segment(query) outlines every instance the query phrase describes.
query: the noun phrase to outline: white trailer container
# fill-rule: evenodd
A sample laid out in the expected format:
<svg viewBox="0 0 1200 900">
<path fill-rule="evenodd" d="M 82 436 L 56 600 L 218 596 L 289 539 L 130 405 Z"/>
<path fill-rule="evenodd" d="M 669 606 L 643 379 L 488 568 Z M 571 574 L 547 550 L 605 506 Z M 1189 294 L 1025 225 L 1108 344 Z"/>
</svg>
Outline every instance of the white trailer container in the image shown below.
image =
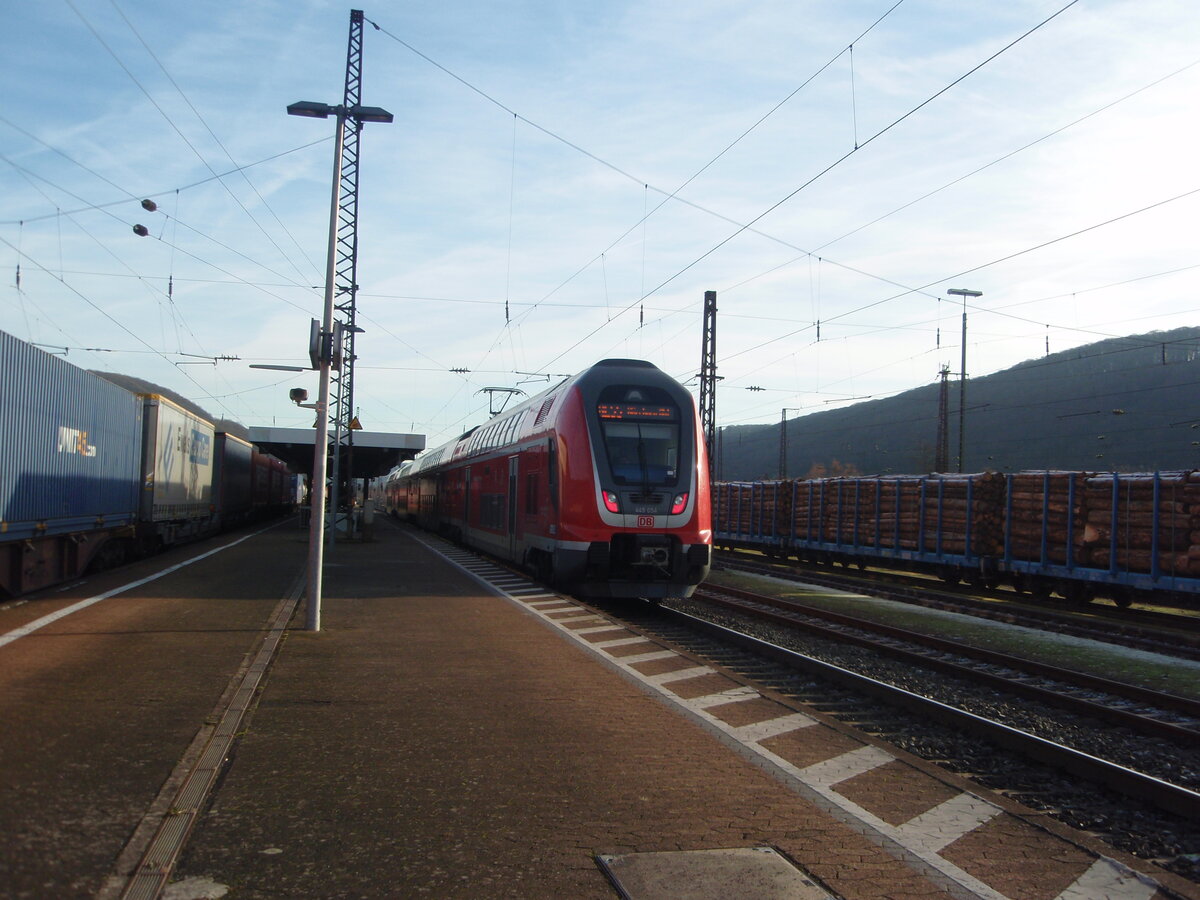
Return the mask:
<svg viewBox="0 0 1200 900">
<path fill-rule="evenodd" d="M 212 492 L 214 441 L 214 425 L 160 395 L 144 395 L 143 478 L 140 517 L 144 527 L 149 525 L 160 541 L 169 543 L 202 533 L 215 527 L 215 499 Z"/>
</svg>

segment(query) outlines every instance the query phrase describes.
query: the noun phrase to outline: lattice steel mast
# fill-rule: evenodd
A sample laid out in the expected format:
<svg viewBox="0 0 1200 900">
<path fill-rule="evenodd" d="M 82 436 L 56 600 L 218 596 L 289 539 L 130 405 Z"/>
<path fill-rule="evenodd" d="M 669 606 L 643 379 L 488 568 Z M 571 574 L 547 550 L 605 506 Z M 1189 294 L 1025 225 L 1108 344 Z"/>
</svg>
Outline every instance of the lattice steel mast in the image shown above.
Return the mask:
<svg viewBox="0 0 1200 900">
<path fill-rule="evenodd" d="M 335 261 L 336 309 L 341 317 L 340 346 L 334 349 L 335 357 L 340 356 L 342 364 L 333 371 L 333 405 L 331 421 L 334 427 L 332 508 L 335 518 L 343 506 L 353 506 L 353 444 L 355 339 L 358 332 L 356 320 L 359 172 L 359 148 L 363 121 L 352 113 L 361 106 L 363 50 L 363 11 L 351 9 L 343 106 L 347 110 L 341 155 Z"/>
<path fill-rule="evenodd" d="M 946 473 L 949 467 L 948 452 L 948 382 L 949 370 L 948 366 L 943 365 L 939 373 L 940 380 L 937 430 L 934 471 L 940 473 Z"/>
<path fill-rule="evenodd" d="M 700 389 L 699 406 L 700 422 L 707 450 L 710 479 L 713 473 L 717 448 L 715 442 L 715 391 L 717 378 L 716 373 L 716 291 L 706 291 L 704 295 L 704 314 L 701 369 L 699 375 Z"/>
</svg>

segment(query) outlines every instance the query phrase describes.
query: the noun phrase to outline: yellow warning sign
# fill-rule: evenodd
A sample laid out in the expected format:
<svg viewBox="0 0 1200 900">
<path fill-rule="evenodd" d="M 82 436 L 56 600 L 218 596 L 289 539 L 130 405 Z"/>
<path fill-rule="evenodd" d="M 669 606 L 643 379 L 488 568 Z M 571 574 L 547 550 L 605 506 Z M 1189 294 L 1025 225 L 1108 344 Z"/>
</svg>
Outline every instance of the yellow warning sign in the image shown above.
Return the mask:
<svg viewBox="0 0 1200 900">
<path fill-rule="evenodd" d="M 348 427 L 352 430 L 362 430 L 362 426 L 357 416 L 352 418 L 352 419 Z"/>
</svg>

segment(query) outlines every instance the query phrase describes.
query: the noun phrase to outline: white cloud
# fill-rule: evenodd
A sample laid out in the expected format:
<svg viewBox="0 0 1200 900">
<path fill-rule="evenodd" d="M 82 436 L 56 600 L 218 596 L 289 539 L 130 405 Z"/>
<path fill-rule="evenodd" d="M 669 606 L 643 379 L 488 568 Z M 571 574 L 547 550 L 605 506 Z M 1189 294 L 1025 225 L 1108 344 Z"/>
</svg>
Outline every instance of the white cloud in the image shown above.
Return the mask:
<svg viewBox="0 0 1200 900">
<path fill-rule="evenodd" d="M 831 169 L 742 234 L 734 233 L 854 148 L 928 98 L 1058 8 L 1058 2 L 969 5 L 943 0 L 907 0 L 855 46 L 853 86 L 846 53 L 640 226 L 637 220 L 718 154 L 880 16 L 888 4 L 660 3 L 473 5 L 390 8 L 367 15 L 503 104 L 632 177 L 628 177 L 520 120 L 508 113 L 367 25 L 363 101 L 392 110 L 394 125 L 368 125 L 362 139 L 360 285 L 364 318 L 358 393 L 366 420 L 441 438 L 474 422 L 487 405 L 480 387 L 523 380 L 515 371 L 575 370 L 603 354 L 645 355 L 674 375 L 692 375 L 699 366 L 702 292 L 719 290 L 720 418 L 776 422 L 780 406 L 822 408 L 830 394 L 877 396 L 933 380 L 940 362 L 958 359 L 958 305 L 935 299 L 952 285 L 985 291 L 970 313 L 970 368 L 977 376 L 1037 354 L 1112 334 L 1193 324 L 1200 270 L 1145 277 L 1198 264 L 1192 226 L 1200 197 L 1187 198 L 1028 254 L 1022 251 L 1194 188 L 1194 105 L 1199 65 L 998 163 L 999 158 L 1193 62 L 1200 10 L 1185 0 L 1079 4 Z M 0 305 L 0 327 L 27 339 L 123 351 L 69 358 L 158 380 L 205 403 L 205 391 L 249 423 L 297 418 L 276 375 L 246 368 L 248 361 L 304 360 L 309 317 L 320 314 L 332 149 L 328 140 L 249 171 L 268 208 L 239 177 L 174 193 L 211 173 L 68 7 L 27 5 L 14 14 L 0 76 L 12 86 L 0 114 L 138 197 L 163 190 L 157 215 L 130 201 L 67 219 L 56 212 L 122 199 L 122 192 L 0 122 L 0 154 L 46 181 L 3 167 L 0 267 L 13 272 L 22 253 L 22 288 Z M 347 11 L 328 2 L 134 6 L 121 7 L 240 165 L 332 135 L 332 122 L 287 118 L 287 102 L 341 99 Z M 82 12 L 216 172 L 231 164 L 110 5 L 80 4 Z M 176 366 L 179 351 L 243 357 L 208 369 Z M 457 366 L 480 370 L 465 377 L 431 370 Z M 152 229 L 149 239 L 132 235 L 135 221 Z"/>
</svg>

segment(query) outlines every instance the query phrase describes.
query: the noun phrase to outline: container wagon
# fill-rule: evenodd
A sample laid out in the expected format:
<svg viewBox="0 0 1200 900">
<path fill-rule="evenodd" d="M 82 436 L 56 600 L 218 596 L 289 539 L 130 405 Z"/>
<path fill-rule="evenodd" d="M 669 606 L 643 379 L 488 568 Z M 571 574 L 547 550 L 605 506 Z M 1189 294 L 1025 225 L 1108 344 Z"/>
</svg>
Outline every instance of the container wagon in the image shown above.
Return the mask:
<svg viewBox="0 0 1200 900">
<path fill-rule="evenodd" d="M 136 395 L 0 331 L 0 590 L 14 596 L 81 575 L 113 537 L 132 538 L 138 519 L 141 485 L 143 401 Z"/>
</svg>

